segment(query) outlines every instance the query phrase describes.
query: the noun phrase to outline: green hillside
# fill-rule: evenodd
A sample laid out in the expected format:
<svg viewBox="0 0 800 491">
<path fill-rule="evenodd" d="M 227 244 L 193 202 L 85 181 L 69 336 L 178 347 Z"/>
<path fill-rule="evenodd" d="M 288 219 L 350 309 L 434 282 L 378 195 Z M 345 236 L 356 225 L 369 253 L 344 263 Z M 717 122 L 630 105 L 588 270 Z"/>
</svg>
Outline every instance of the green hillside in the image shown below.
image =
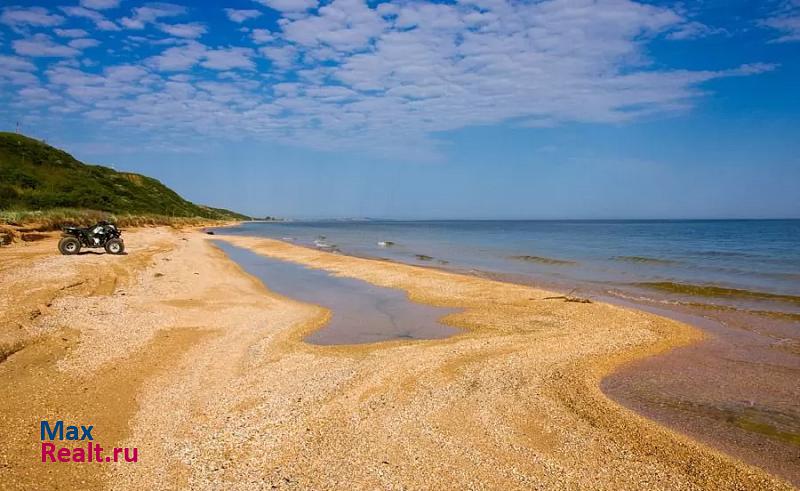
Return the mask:
<svg viewBox="0 0 800 491">
<path fill-rule="evenodd" d="M 95 210 L 117 214 L 142 215 L 155 215 L 171 217 L 196 217 L 224 220 L 249 218 L 227 210 L 197 205 L 186 200 L 157 180 L 143 175 L 116 171 L 107 167 L 84 164 L 63 151 L 31 138 L 14 133 L 0 132 L 0 210 L 48 210 L 58 208 L 69 208 Z"/>
</svg>

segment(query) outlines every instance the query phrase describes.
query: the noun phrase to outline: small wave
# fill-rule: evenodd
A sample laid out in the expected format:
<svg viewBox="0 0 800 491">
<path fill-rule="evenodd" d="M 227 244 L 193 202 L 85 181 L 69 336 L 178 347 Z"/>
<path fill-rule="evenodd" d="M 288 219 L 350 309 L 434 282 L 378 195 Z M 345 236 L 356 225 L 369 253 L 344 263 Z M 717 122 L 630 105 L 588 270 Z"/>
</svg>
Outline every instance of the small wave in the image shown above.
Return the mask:
<svg viewBox="0 0 800 491">
<path fill-rule="evenodd" d="M 800 313 L 771 310 L 763 310 L 751 309 L 710 303 L 674 300 L 637 295 L 633 295 L 619 290 L 607 290 L 607 293 L 616 297 L 637 302 L 643 302 L 654 303 L 673 306 L 683 306 L 715 311 L 736 312 L 773 318 L 783 320 L 787 320 L 795 322 L 800 322 Z"/>
<path fill-rule="evenodd" d="M 778 301 L 796 304 L 800 304 L 800 296 L 789 295 L 722 287 L 714 285 L 700 285 L 683 283 L 667 282 L 639 282 L 631 285 L 657 290 L 668 293 L 689 295 L 703 297 L 726 298 L 759 300 Z"/>
<path fill-rule="evenodd" d="M 763 310 L 739 308 L 731 306 L 694 302 L 678 302 L 678 304 L 683 305 L 711 310 L 733 312 L 740 312 L 748 314 L 755 315 L 796 322 L 800 322 L 800 313 L 794 312 L 789 312 L 770 310 Z"/>
<path fill-rule="evenodd" d="M 636 263 L 647 264 L 658 264 L 669 265 L 678 264 L 680 261 L 666 259 L 654 258 L 642 256 L 615 256 L 610 259 L 617 261 Z"/>
<path fill-rule="evenodd" d="M 541 264 L 552 265 L 574 265 L 578 262 L 567 260 L 558 259 L 552 258 L 539 256 L 525 255 L 510 256 L 511 259 Z"/>
<path fill-rule="evenodd" d="M 704 250 L 700 251 L 696 251 L 695 254 L 703 256 L 716 257 L 759 257 L 759 255 L 751 253 L 732 251 L 705 250 Z"/>
</svg>

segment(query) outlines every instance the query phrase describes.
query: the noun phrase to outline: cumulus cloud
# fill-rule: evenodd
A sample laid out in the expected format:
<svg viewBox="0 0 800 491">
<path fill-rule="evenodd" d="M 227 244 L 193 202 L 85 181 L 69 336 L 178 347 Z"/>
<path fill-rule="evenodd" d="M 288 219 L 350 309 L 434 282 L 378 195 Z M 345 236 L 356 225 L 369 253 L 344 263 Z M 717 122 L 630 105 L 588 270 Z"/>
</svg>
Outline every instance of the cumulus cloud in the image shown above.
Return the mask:
<svg viewBox="0 0 800 491">
<path fill-rule="evenodd" d="M 61 29 L 57 28 L 53 30 L 57 35 L 61 37 L 74 38 L 86 37 L 88 34 L 86 30 L 80 29 Z"/>
<path fill-rule="evenodd" d="M 329 4 L 319 9 L 319 14 L 294 20 L 285 20 L 281 22 L 282 29 L 287 40 L 306 46 L 312 46 L 324 44 L 341 51 L 354 50 L 365 46 L 390 26 L 377 10 L 371 8 L 362 0 L 335 0 Z M 436 14 L 439 9 L 433 6 L 429 13 Z"/>
<path fill-rule="evenodd" d="M 197 65 L 206 52 L 206 47 L 199 43 L 193 41 L 182 45 L 171 47 L 165 50 L 160 54 L 149 59 L 147 63 L 160 71 L 167 72 L 185 70 Z"/>
<path fill-rule="evenodd" d="M 240 48 L 230 48 L 210 50 L 205 52 L 201 66 L 211 69 L 218 70 L 245 69 L 253 69 L 255 66 L 252 60 L 253 53 L 251 49 L 238 47 Z"/>
<path fill-rule="evenodd" d="M 50 13 L 47 9 L 40 7 L 9 7 L 2 9 L 0 16 L 0 23 L 13 27 L 27 26 L 44 27 L 49 27 L 59 25 L 63 23 L 65 19 L 59 15 Z"/>
<path fill-rule="evenodd" d="M 176 37 L 193 39 L 201 37 L 207 30 L 203 24 L 197 23 L 171 24 L 160 23 L 156 26 L 164 32 Z"/>
<path fill-rule="evenodd" d="M 650 62 L 646 44 L 655 38 L 688 39 L 714 34 L 715 28 L 691 21 L 674 9 L 628 0 L 546 0 L 535 2 L 504 0 L 461 0 L 445 4 L 409 0 L 371 4 L 363 0 L 333 0 L 320 7 L 312 0 L 265 0 L 258 2 L 282 12 L 275 29 L 243 29 L 250 34 L 249 46 L 198 42 L 206 27 L 195 23 L 175 24 L 164 21 L 186 13 L 183 7 L 172 4 L 147 4 L 136 8 L 120 22 L 132 30 L 153 27 L 183 38 L 161 43 L 147 37 L 148 50 L 131 50 L 125 67 L 106 66 L 101 74 L 75 66 L 50 66 L 43 87 L 64 99 L 56 108 L 132 128 L 159 129 L 158 134 L 223 134 L 229 127 L 236 136 L 251 135 L 320 148 L 435 149 L 432 135 L 469 126 L 508 123 L 531 127 L 550 126 L 570 122 L 615 123 L 691 109 L 698 98 L 705 95 L 702 83 L 719 77 L 750 76 L 776 68 L 772 65 L 755 63 L 721 70 L 671 70 Z M 83 36 L 75 40 L 75 46 L 62 46 L 43 35 L 27 39 L 39 47 L 13 45 L 18 54 L 29 56 L 70 56 L 63 51 L 87 47 Z M 20 81 L 36 71 L 16 69 Z M 257 72 L 258 65 L 271 67 Z M 79 15 L 65 8 L 67 15 Z"/>
<path fill-rule="evenodd" d="M 118 7 L 120 3 L 120 0 L 80 0 L 80 5 L 86 8 L 97 10 L 102 10 L 114 8 Z"/>
<path fill-rule="evenodd" d="M 306 11 L 310 9 L 316 8 L 318 4 L 318 0 L 256 0 L 257 2 L 280 12 L 289 13 Z"/>
<path fill-rule="evenodd" d="M 253 50 L 249 48 L 235 47 L 212 49 L 198 42 L 191 41 L 182 45 L 171 47 L 160 54 L 148 60 L 148 64 L 160 71 L 169 72 L 186 70 L 198 65 L 213 70 L 227 70 L 240 69 L 251 70 L 256 67 L 252 59 L 254 55 Z"/>
<path fill-rule="evenodd" d="M 284 45 L 282 46 L 274 46 L 264 47 L 259 50 L 263 55 L 271 60 L 277 68 L 287 69 L 294 65 L 298 55 L 298 50 L 294 46 L 288 45 Z"/>
<path fill-rule="evenodd" d="M 69 46 L 56 43 L 47 35 L 39 33 L 29 38 L 15 40 L 12 45 L 16 53 L 23 56 L 40 57 L 71 57 L 79 54 L 79 49 Z"/>
<path fill-rule="evenodd" d="M 111 21 L 99 12 L 82 7 L 73 6 L 61 7 L 61 9 L 68 17 L 84 18 L 93 22 L 97 28 L 103 31 L 116 31 L 120 30 L 120 27 L 112 21 Z"/>
<path fill-rule="evenodd" d="M 232 21 L 238 23 L 242 23 L 248 20 L 256 18 L 262 15 L 261 11 L 249 9 L 239 9 L 225 8 L 224 10 L 228 18 Z"/>
<path fill-rule="evenodd" d="M 0 66 L 3 70 L 22 71 L 32 71 L 36 70 L 36 66 L 29 61 L 22 58 L 15 57 L 11 56 L 0 55 Z"/>
<path fill-rule="evenodd" d="M 69 46 L 80 50 L 97 46 L 100 44 L 98 40 L 87 38 L 83 38 L 81 39 L 74 39 L 68 43 Z"/>
<path fill-rule="evenodd" d="M 186 10 L 183 6 L 167 3 L 150 3 L 140 7 L 134 8 L 131 16 L 122 18 L 119 23 L 130 29 L 143 29 L 147 24 L 156 22 L 160 19 L 178 16 L 185 14 Z"/>
<path fill-rule="evenodd" d="M 274 35 L 271 30 L 265 29 L 253 29 L 251 33 L 251 37 L 254 42 L 258 44 L 263 44 L 268 43 L 276 39 Z"/>
<path fill-rule="evenodd" d="M 5 83 L 14 85 L 33 86 L 38 83 L 37 77 L 32 73 L 36 71 L 36 65 L 25 59 L 13 56 L 0 55 L 0 87 Z"/>
</svg>

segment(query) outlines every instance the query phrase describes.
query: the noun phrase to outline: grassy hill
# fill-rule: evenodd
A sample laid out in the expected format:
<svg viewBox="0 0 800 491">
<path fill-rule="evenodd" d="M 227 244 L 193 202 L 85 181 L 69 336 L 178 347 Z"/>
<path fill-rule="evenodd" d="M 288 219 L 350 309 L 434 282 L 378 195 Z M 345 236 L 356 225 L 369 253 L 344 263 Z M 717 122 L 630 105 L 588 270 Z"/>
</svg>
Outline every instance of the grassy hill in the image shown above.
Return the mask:
<svg viewBox="0 0 800 491">
<path fill-rule="evenodd" d="M 84 164 L 65 152 L 29 137 L 12 133 L 0 132 L 0 210 L 13 211 L 68 209 L 93 210 L 114 214 L 135 216 L 194 217 L 213 220 L 241 220 L 249 217 L 227 210 L 197 205 L 186 200 L 157 180 L 143 175 L 116 171 L 107 167 Z"/>
</svg>

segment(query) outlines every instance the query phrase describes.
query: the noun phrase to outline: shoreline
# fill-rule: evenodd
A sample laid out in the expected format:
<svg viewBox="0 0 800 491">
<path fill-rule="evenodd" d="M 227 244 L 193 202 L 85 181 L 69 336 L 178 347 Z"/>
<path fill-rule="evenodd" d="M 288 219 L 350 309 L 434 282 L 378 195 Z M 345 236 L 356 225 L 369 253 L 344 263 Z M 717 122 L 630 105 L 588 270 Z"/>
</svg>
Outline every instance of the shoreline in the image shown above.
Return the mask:
<svg viewBox="0 0 800 491">
<path fill-rule="evenodd" d="M 684 380 L 682 385 L 656 399 L 642 396 L 641 392 L 659 393 L 658 388 L 651 383 L 646 390 L 642 381 L 662 378 L 687 363 L 698 365 L 708 362 L 709 358 L 741 357 L 738 347 L 754 343 L 752 337 L 742 341 L 732 329 L 741 329 L 744 323 L 766 323 L 774 320 L 748 310 L 734 310 L 734 321 L 723 319 L 699 305 L 688 305 L 656 298 L 634 298 L 614 293 L 596 285 L 587 289 L 587 285 L 579 282 L 555 284 L 524 277 L 486 271 L 460 269 L 434 264 L 413 264 L 393 259 L 340 252 L 344 256 L 470 276 L 553 291 L 561 295 L 575 294 L 593 300 L 653 314 L 692 326 L 702 332 L 702 338 L 689 347 L 681 347 L 625 363 L 602 378 L 600 385 L 607 397 L 647 418 L 658 422 L 752 464 L 758 465 L 800 486 L 800 471 L 794 464 L 800 456 L 800 414 L 792 416 L 792 407 L 784 408 L 776 399 L 764 400 L 757 395 L 730 388 L 727 395 L 733 402 L 715 401 L 722 409 L 717 409 L 706 402 L 709 408 L 699 411 L 693 408 L 692 398 L 697 400 L 702 392 L 720 384 L 730 385 L 727 371 L 719 367 L 698 375 L 698 381 Z M 760 385 L 783 395 L 786 400 L 800 400 L 800 394 L 786 394 L 780 390 L 792 386 L 793 377 L 800 376 L 800 365 L 792 373 L 760 373 L 768 370 L 751 367 L 745 378 L 737 382 L 743 386 L 758 377 Z M 769 367 L 776 360 L 761 351 L 747 358 L 757 365 Z M 277 239 L 267 239 L 319 253 L 320 248 Z M 788 329 L 798 326 L 790 321 L 780 324 L 778 334 L 785 336 Z M 768 335 L 755 340 L 761 347 L 772 341 Z M 798 360 L 782 359 L 777 362 L 790 368 Z M 748 407 L 736 404 L 736 397 L 749 399 Z M 753 420 L 754 406 L 759 411 Z"/>
<path fill-rule="evenodd" d="M 638 354 L 608 363 L 602 371 L 595 373 L 595 381 L 600 388 L 604 379 L 612 375 L 618 370 L 627 365 L 636 363 L 641 360 L 653 358 L 677 348 L 698 344 L 706 340 L 708 335 L 702 330 L 698 330 L 694 335 L 681 337 L 675 336 L 671 341 L 665 339 L 653 346 L 646 348 Z M 441 272 L 445 274 L 463 275 L 465 272 L 454 272 L 436 265 L 411 265 L 401 262 L 383 258 L 373 258 L 341 254 L 345 257 L 352 257 L 369 261 L 375 261 Z M 381 286 L 390 286 L 381 282 L 373 281 L 362 276 L 345 273 L 337 268 L 330 269 L 305 260 L 298 261 L 294 258 L 283 254 L 268 254 L 272 257 L 291 261 L 311 267 L 318 267 L 334 274 L 338 274 L 365 279 Z M 330 254 L 308 246 L 289 243 L 280 240 L 241 236 L 234 236 L 243 239 L 251 239 L 255 242 L 261 240 L 268 242 L 286 245 L 293 248 L 303 249 L 315 253 Z M 231 242 L 252 250 L 259 250 L 246 240 L 237 242 L 234 238 Z M 648 312 L 640 306 L 630 303 L 621 308 L 630 309 L 635 309 L 641 312 Z M 413 300 L 433 305 L 437 304 L 416 296 L 410 291 L 410 295 Z M 515 285 L 520 285 L 520 283 L 503 281 L 501 278 L 500 282 Z M 600 301 L 619 300 L 610 298 L 602 298 Z M 454 324 L 460 327 L 467 328 L 464 324 Z M 232 237 L 224 236 L 223 241 Z M 685 320 L 675 320 L 680 322 L 685 324 Z M 487 281 L 499 281 L 494 278 Z M 612 302 L 613 306 L 621 304 Z M 624 407 L 621 401 L 616 401 Z M 474 277 L 482 278 L 478 275 Z M 549 290 L 539 290 L 545 292 Z"/>
<path fill-rule="evenodd" d="M 445 481 L 459 487 L 548 488 L 600 487 L 614 489 L 653 486 L 668 488 L 744 486 L 754 489 L 792 489 L 789 484 L 642 417 L 607 398 L 600 390 L 601 377 L 621 364 L 697 340 L 700 334 L 694 328 L 652 315 L 608 305 L 543 301 L 548 291 L 457 274 L 324 253 L 255 238 L 252 249 L 378 284 L 406 290 L 413 301 L 465 309 L 444 319 L 469 331 L 440 341 L 389 341 L 375 345 L 317 346 L 301 342 L 304 335 L 325 323 L 329 311 L 276 295 L 223 255 L 201 231 L 149 230 L 126 235 L 129 256 L 88 255 L 69 259 L 57 255 L 51 240 L 9 253 L 4 248 L 0 277 L 8 295 L 38 281 L 42 294 L 2 298 L 4 320 L 20 323 L 22 331 L 40 334 L 41 338 L 0 362 L 0 379 L 15 389 L 0 405 L 3 439 L 9 444 L 0 454 L 11 487 L 56 487 L 78 477 L 51 472 L 43 476 L 29 460 L 36 418 L 59 416 L 96 420 L 96 432 L 149 456 L 139 464 L 87 469 L 89 488 L 193 487 L 208 488 L 219 482 L 323 488 L 437 488 Z M 65 394 L 88 386 L 94 401 L 118 396 L 113 380 L 133 380 L 125 391 L 134 402 L 130 412 L 116 413 L 88 407 L 80 396 L 69 398 Z M 35 401 L 29 399 L 32 386 L 59 376 L 65 393 L 44 390 Z M 100 276 L 106 283 L 61 289 Z"/>
</svg>

